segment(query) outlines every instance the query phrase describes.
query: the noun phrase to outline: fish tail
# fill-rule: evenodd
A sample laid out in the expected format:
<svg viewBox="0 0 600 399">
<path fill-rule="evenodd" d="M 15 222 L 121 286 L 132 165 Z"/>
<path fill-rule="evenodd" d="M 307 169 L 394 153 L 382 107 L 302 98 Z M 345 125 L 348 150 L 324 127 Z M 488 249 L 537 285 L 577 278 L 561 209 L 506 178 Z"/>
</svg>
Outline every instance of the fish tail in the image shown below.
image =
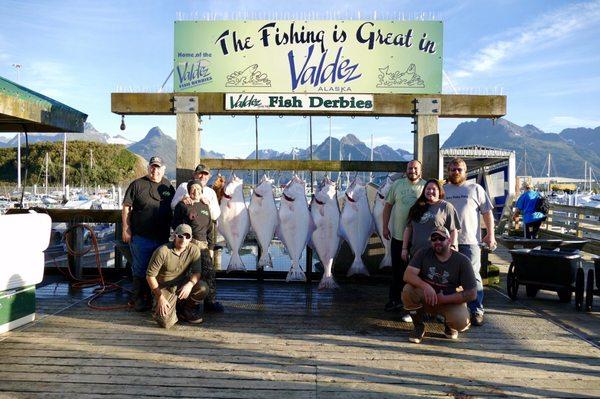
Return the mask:
<svg viewBox="0 0 600 399">
<path fill-rule="evenodd" d="M 392 265 L 391 253 L 389 252 L 388 248 L 386 248 L 384 257 L 383 258 L 381 262 L 380 261 L 379 269 L 383 269 L 389 267 L 393 266 Z"/>
<path fill-rule="evenodd" d="M 288 273 L 286 278 L 286 282 L 295 281 L 306 281 L 306 276 L 304 272 L 299 265 L 297 261 L 292 261 L 292 265 Z"/>
<path fill-rule="evenodd" d="M 333 277 L 333 275 L 328 276 L 324 274 L 318 286 L 318 290 L 338 289 L 340 287 L 339 286 L 336 282 Z"/>
<path fill-rule="evenodd" d="M 269 254 L 268 250 L 262 252 L 258 262 L 258 266 L 264 268 L 271 268 L 273 267 L 272 260 L 270 253 Z"/>
<path fill-rule="evenodd" d="M 356 257 L 352 264 L 347 273 L 348 278 L 349 277 L 356 274 L 360 274 L 368 276 L 370 275 L 367 269 L 360 256 Z"/>
<path fill-rule="evenodd" d="M 245 265 L 244 264 L 238 252 L 232 252 L 230 260 L 227 268 L 227 272 L 236 271 L 246 271 Z"/>
</svg>

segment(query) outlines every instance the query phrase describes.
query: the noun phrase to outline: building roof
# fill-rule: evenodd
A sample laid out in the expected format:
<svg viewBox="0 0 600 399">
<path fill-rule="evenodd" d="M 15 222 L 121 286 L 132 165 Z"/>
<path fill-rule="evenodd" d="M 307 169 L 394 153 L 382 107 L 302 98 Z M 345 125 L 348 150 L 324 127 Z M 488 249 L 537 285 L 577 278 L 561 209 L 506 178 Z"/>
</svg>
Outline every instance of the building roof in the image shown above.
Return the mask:
<svg viewBox="0 0 600 399">
<path fill-rule="evenodd" d="M 86 114 L 0 76 L 0 132 L 83 132 L 85 122 L 87 118 Z"/>
</svg>

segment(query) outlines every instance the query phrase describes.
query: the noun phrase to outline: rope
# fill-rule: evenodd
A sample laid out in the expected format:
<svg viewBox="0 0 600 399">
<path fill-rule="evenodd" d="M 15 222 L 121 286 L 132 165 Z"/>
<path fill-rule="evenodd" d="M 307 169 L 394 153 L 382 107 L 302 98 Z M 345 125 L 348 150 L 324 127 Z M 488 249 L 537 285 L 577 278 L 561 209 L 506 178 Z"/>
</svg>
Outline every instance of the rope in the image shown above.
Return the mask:
<svg viewBox="0 0 600 399">
<path fill-rule="evenodd" d="M 131 293 L 131 291 L 115 283 L 106 283 L 103 276 L 98 245 L 97 237 L 92 227 L 84 223 L 79 223 L 70 227 L 65 231 L 64 236 L 67 252 L 70 256 L 80 257 L 84 256 L 93 249 L 95 253 L 95 261 L 98 272 L 98 276 L 90 279 L 79 279 L 74 276 L 69 268 L 67 267 L 68 274 L 63 271 L 58 265 L 54 258 L 53 260 L 58 270 L 73 283 L 72 286 L 78 288 L 85 288 L 100 285 L 94 291 L 94 295 L 87 301 L 87 306 L 95 310 L 114 310 L 131 308 L 132 304 L 105 306 L 94 305 L 93 302 L 105 294 L 121 289 Z M 86 249 L 81 251 L 77 251 L 70 247 L 71 235 L 78 227 L 89 231 L 92 245 Z"/>
</svg>

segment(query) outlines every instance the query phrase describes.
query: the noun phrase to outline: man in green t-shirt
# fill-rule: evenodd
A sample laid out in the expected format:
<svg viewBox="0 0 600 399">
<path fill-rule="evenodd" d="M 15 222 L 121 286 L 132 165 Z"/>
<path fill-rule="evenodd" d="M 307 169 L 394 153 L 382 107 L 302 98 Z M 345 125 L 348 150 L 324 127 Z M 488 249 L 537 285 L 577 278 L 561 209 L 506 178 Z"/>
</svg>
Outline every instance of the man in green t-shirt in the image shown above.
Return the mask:
<svg viewBox="0 0 600 399">
<path fill-rule="evenodd" d="M 421 162 L 417 160 L 412 160 L 407 164 L 406 177 L 395 181 L 389 191 L 386 197 L 386 204 L 383 211 L 383 234 L 386 239 L 391 239 L 392 273 L 392 279 L 389 292 L 389 301 L 385 306 L 385 311 L 390 311 L 398 309 L 402 309 L 401 293 L 404 286 L 403 274 L 406 268 L 406 264 L 402 259 L 401 255 L 403 246 L 403 235 L 407 220 L 409 210 L 421 193 L 425 185 L 425 180 L 421 179 Z M 405 312 L 402 317 L 403 322 L 411 322 L 410 316 Z M 389 228 L 390 220 L 392 229 L 391 233 Z"/>
<path fill-rule="evenodd" d="M 192 228 L 186 224 L 181 224 L 175 229 L 173 242 L 160 246 L 153 254 L 149 263 L 146 276 L 148 284 L 154 297 L 153 317 L 160 326 L 168 329 L 181 319 L 190 323 L 201 323 L 202 319 L 199 309 L 199 305 L 204 299 L 208 293 L 209 289 L 207 284 L 201 280 L 202 262 L 208 261 L 210 257 L 207 249 L 201 250 L 197 245 L 190 245 L 192 237 Z"/>
</svg>

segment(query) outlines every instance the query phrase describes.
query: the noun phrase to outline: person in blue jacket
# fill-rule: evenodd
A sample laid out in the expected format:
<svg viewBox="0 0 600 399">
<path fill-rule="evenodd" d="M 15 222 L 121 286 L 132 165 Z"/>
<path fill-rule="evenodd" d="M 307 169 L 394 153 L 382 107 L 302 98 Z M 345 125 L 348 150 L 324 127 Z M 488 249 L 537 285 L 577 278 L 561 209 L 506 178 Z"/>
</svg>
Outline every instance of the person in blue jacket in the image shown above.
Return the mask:
<svg viewBox="0 0 600 399">
<path fill-rule="evenodd" d="M 524 191 L 518 199 L 516 205 L 516 210 L 513 216 L 513 220 L 517 220 L 518 216 L 522 214 L 523 218 L 525 237 L 531 239 L 535 239 L 538 237 L 538 233 L 541 223 L 545 220 L 546 216 L 545 214 L 536 210 L 538 202 L 542 200 L 540 193 L 534 190 L 531 183 L 526 181 L 524 182 L 522 187 Z"/>
</svg>

